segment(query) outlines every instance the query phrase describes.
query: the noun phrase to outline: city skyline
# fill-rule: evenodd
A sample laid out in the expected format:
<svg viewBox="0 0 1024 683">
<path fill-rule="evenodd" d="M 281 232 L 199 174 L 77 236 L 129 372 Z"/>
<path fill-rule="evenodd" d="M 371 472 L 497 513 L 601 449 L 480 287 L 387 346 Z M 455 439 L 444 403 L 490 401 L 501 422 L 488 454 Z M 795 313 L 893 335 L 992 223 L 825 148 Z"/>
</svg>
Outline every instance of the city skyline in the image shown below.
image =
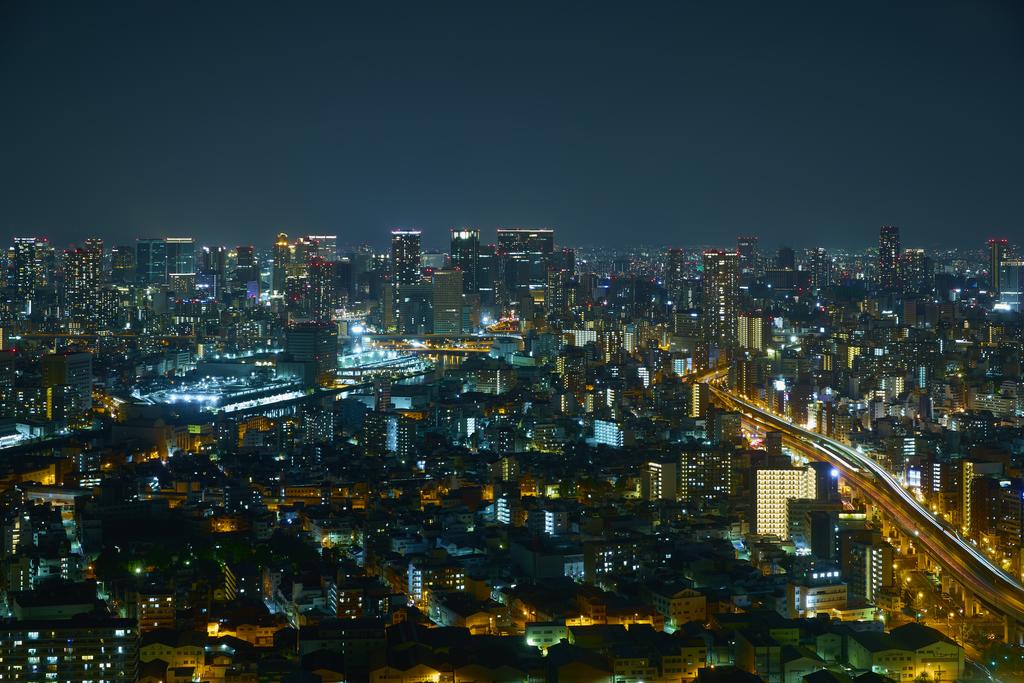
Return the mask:
<svg viewBox="0 0 1024 683">
<path fill-rule="evenodd" d="M 0 427 L 0 680 L 33 683 L 920 683 L 1024 681 L 1024 3 L 999 0 L 704 2 L 302 0 L 297 3 L 8 0 L 0 4 Z"/>
<path fill-rule="evenodd" d="M 495 226 L 489 229 L 476 225 L 458 225 L 432 231 L 418 226 L 392 226 L 362 233 L 362 239 L 349 239 L 342 233 L 322 234 L 332 238 L 339 248 L 356 248 L 364 245 L 384 253 L 391 248 L 393 231 L 411 231 L 420 233 L 423 251 L 435 253 L 449 253 L 451 248 L 451 236 L 453 232 L 475 231 L 479 236 L 479 244 L 498 245 L 498 230 L 549 230 L 561 234 L 554 226 L 519 227 Z M 197 248 L 251 246 L 260 251 L 272 251 L 276 240 L 281 236 L 315 236 L 317 231 L 287 230 L 274 231 L 265 240 L 230 242 L 207 239 L 185 230 L 163 230 L 164 237 L 157 237 L 162 231 L 149 231 L 144 234 L 119 240 L 110 238 L 101 231 L 83 233 L 81 237 L 62 243 L 43 231 L 26 231 L 12 233 L 8 239 L 41 238 L 48 240 L 55 248 L 81 248 L 90 240 L 97 239 L 111 247 L 134 246 L 142 240 L 176 238 L 192 240 Z M 720 241 L 692 241 L 642 242 L 629 245 L 603 244 L 578 244 L 559 239 L 556 245 L 575 248 L 606 249 L 610 251 L 651 250 L 678 248 L 689 250 L 714 249 L 735 249 L 738 242 L 755 232 L 736 232 L 731 240 L 724 238 Z M 813 240 L 803 243 L 784 241 L 773 242 L 757 236 L 757 249 L 763 254 L 773 253 L 779 249 L 791 248 L 806 251 L 817 249 L 847 253 L 870 252 L 878 249 L 877 225 L 864 229 L 864 238 L 844 245 L 836 245 Z M 1024 242 L 1024 238 L 1014 240 L 1014 233 L 994 231 L 961 243 L 937 243 L 924 240 L 902 244 L 901 249 L 923 249 L 927 251 L 972 250 L 989 251 L 993 240 L 999 241 L 1011 251 Z M 907 234 L 901 226 L 896 225 L 902 234 Z"/>
</svg>

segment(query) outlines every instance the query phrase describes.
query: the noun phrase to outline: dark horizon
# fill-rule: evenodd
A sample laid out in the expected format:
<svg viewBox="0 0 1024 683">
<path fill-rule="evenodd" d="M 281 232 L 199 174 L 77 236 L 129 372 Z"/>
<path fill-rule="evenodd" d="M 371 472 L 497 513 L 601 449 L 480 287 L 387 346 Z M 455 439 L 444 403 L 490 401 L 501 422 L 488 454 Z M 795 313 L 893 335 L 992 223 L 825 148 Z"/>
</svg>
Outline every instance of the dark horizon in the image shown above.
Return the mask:
<svg viewBox="0 0 1024 683">
<path fill-rule="evenodd" d="M 874 243 L 880 224 L 900 224 L 906 246 L 975 246 L 991 236 L 1019 236 L 1024 217 L 1024 140 L 1019 123 L 1024 117 L 1024 11 L 1018 3 L 697 4 L 663 3 L 637 8 L 601 4 L 517 5 L 357 3 L 290 6 L 184 3 L 169 5 L 112 2 L 100 4 L 6 3 L 0 10 L 0 81 L 9 103 L 0 113 L 0 228 L 8 242 L 12 235 L 45 234 L 61 245 L 95 234 L 114 244 L 145 234 L 186 234 L 208 242 L 269 244 L 276 232 L 338 234 L 340 243 L 385 243 L 389 228 L 409 224 L 424 229 L 425 245 L 441 248 L 451 225 L 554 227 L 561 244 L 730 244 L 737 234 L 758 234 L 765 245 L 855 247 Z"/>
</svg>

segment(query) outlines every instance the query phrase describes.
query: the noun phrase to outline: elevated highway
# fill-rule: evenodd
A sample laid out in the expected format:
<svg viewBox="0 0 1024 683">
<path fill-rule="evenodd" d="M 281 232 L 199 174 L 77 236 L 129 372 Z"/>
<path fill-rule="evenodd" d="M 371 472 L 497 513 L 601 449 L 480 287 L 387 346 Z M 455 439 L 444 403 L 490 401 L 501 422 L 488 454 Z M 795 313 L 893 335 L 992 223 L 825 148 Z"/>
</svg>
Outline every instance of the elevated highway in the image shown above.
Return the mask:
<svg viewBox="0 0 1024 683">
<path fill-rule="evenodd" d="M 966 596 L 974 597 L 989 609 L 1007 617 L 1007 640 L 1018 640 L 1019 625 L 1024 624 L 1024 586 L 985 557 L 975 546 L 933 515 L 887 470 L 867 455 L 838 441 L 796 425 L 758 405 L 725 389 L 719 384 L 724 370 L 702 376 L 697 381 L 707 381 L 714 402 L 728 409 L 740 411 L 747 425 L 781 432 L 787 446 L 811 459 L 827 461 L 837 468 L 850 485 L 861 491 L 883 510 L 900 529 L 914 539 L 914 543 L 963 588 Z"/>
</svg>

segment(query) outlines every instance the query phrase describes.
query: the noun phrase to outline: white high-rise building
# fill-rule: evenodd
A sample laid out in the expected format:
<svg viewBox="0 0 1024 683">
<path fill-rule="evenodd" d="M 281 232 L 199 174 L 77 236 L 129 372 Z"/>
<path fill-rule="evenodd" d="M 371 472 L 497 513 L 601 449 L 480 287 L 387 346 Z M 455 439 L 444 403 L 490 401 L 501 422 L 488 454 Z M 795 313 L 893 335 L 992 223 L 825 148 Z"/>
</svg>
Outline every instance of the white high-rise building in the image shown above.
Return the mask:
<svg viewBox="0 0 1024 683">
<path fill-rule="evenodd" d="M 755 484 L 754 491 L 756 514 L 755 533 L 762 535 L 773 535 L 786 540 L 789 536 L 788 501 L 792 499 L 808 499 L 816 497 L 816 478 L 814 469 L 806 467 L 782 467 L 778 468 L 760 468 L 755 471 Z"/>
</svg>

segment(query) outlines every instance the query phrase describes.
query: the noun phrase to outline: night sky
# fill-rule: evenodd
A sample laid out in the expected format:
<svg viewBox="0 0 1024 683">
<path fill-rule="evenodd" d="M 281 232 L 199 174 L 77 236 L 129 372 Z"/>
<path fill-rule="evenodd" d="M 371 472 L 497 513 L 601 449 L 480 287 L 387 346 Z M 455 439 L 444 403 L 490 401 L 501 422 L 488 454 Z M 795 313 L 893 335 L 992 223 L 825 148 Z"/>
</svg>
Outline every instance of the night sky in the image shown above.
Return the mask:
<svg viewBox="0 0 1024 683">
<path fill-rule="evenodd" d="M 551 226 L 562 244 L 729 244 L 738 233 L 758 233 L 766 244 L 858 246 L 874 242 L 880 223 L 900 224 L 907 246 L 974 245 L 996 232 L 1024 242 L 1024 2 L 797 2 L 701 3 L 409 2 L 405 3 L 49 2 L 0 0 L 0 228 L 5 245 L 12 234 L 46 234 L 60 244 L 96 234 L 115 244 L 145 235 L 192 234 L 202 243 L 270 243 L 273 233 L 338 233 L 340 242 L 384 244 L 390 226 L 420 226 L 428 246 L 442 247 L 450 225 L 479 225 L 490 240 L 496 226 Z"/>
</svg>

